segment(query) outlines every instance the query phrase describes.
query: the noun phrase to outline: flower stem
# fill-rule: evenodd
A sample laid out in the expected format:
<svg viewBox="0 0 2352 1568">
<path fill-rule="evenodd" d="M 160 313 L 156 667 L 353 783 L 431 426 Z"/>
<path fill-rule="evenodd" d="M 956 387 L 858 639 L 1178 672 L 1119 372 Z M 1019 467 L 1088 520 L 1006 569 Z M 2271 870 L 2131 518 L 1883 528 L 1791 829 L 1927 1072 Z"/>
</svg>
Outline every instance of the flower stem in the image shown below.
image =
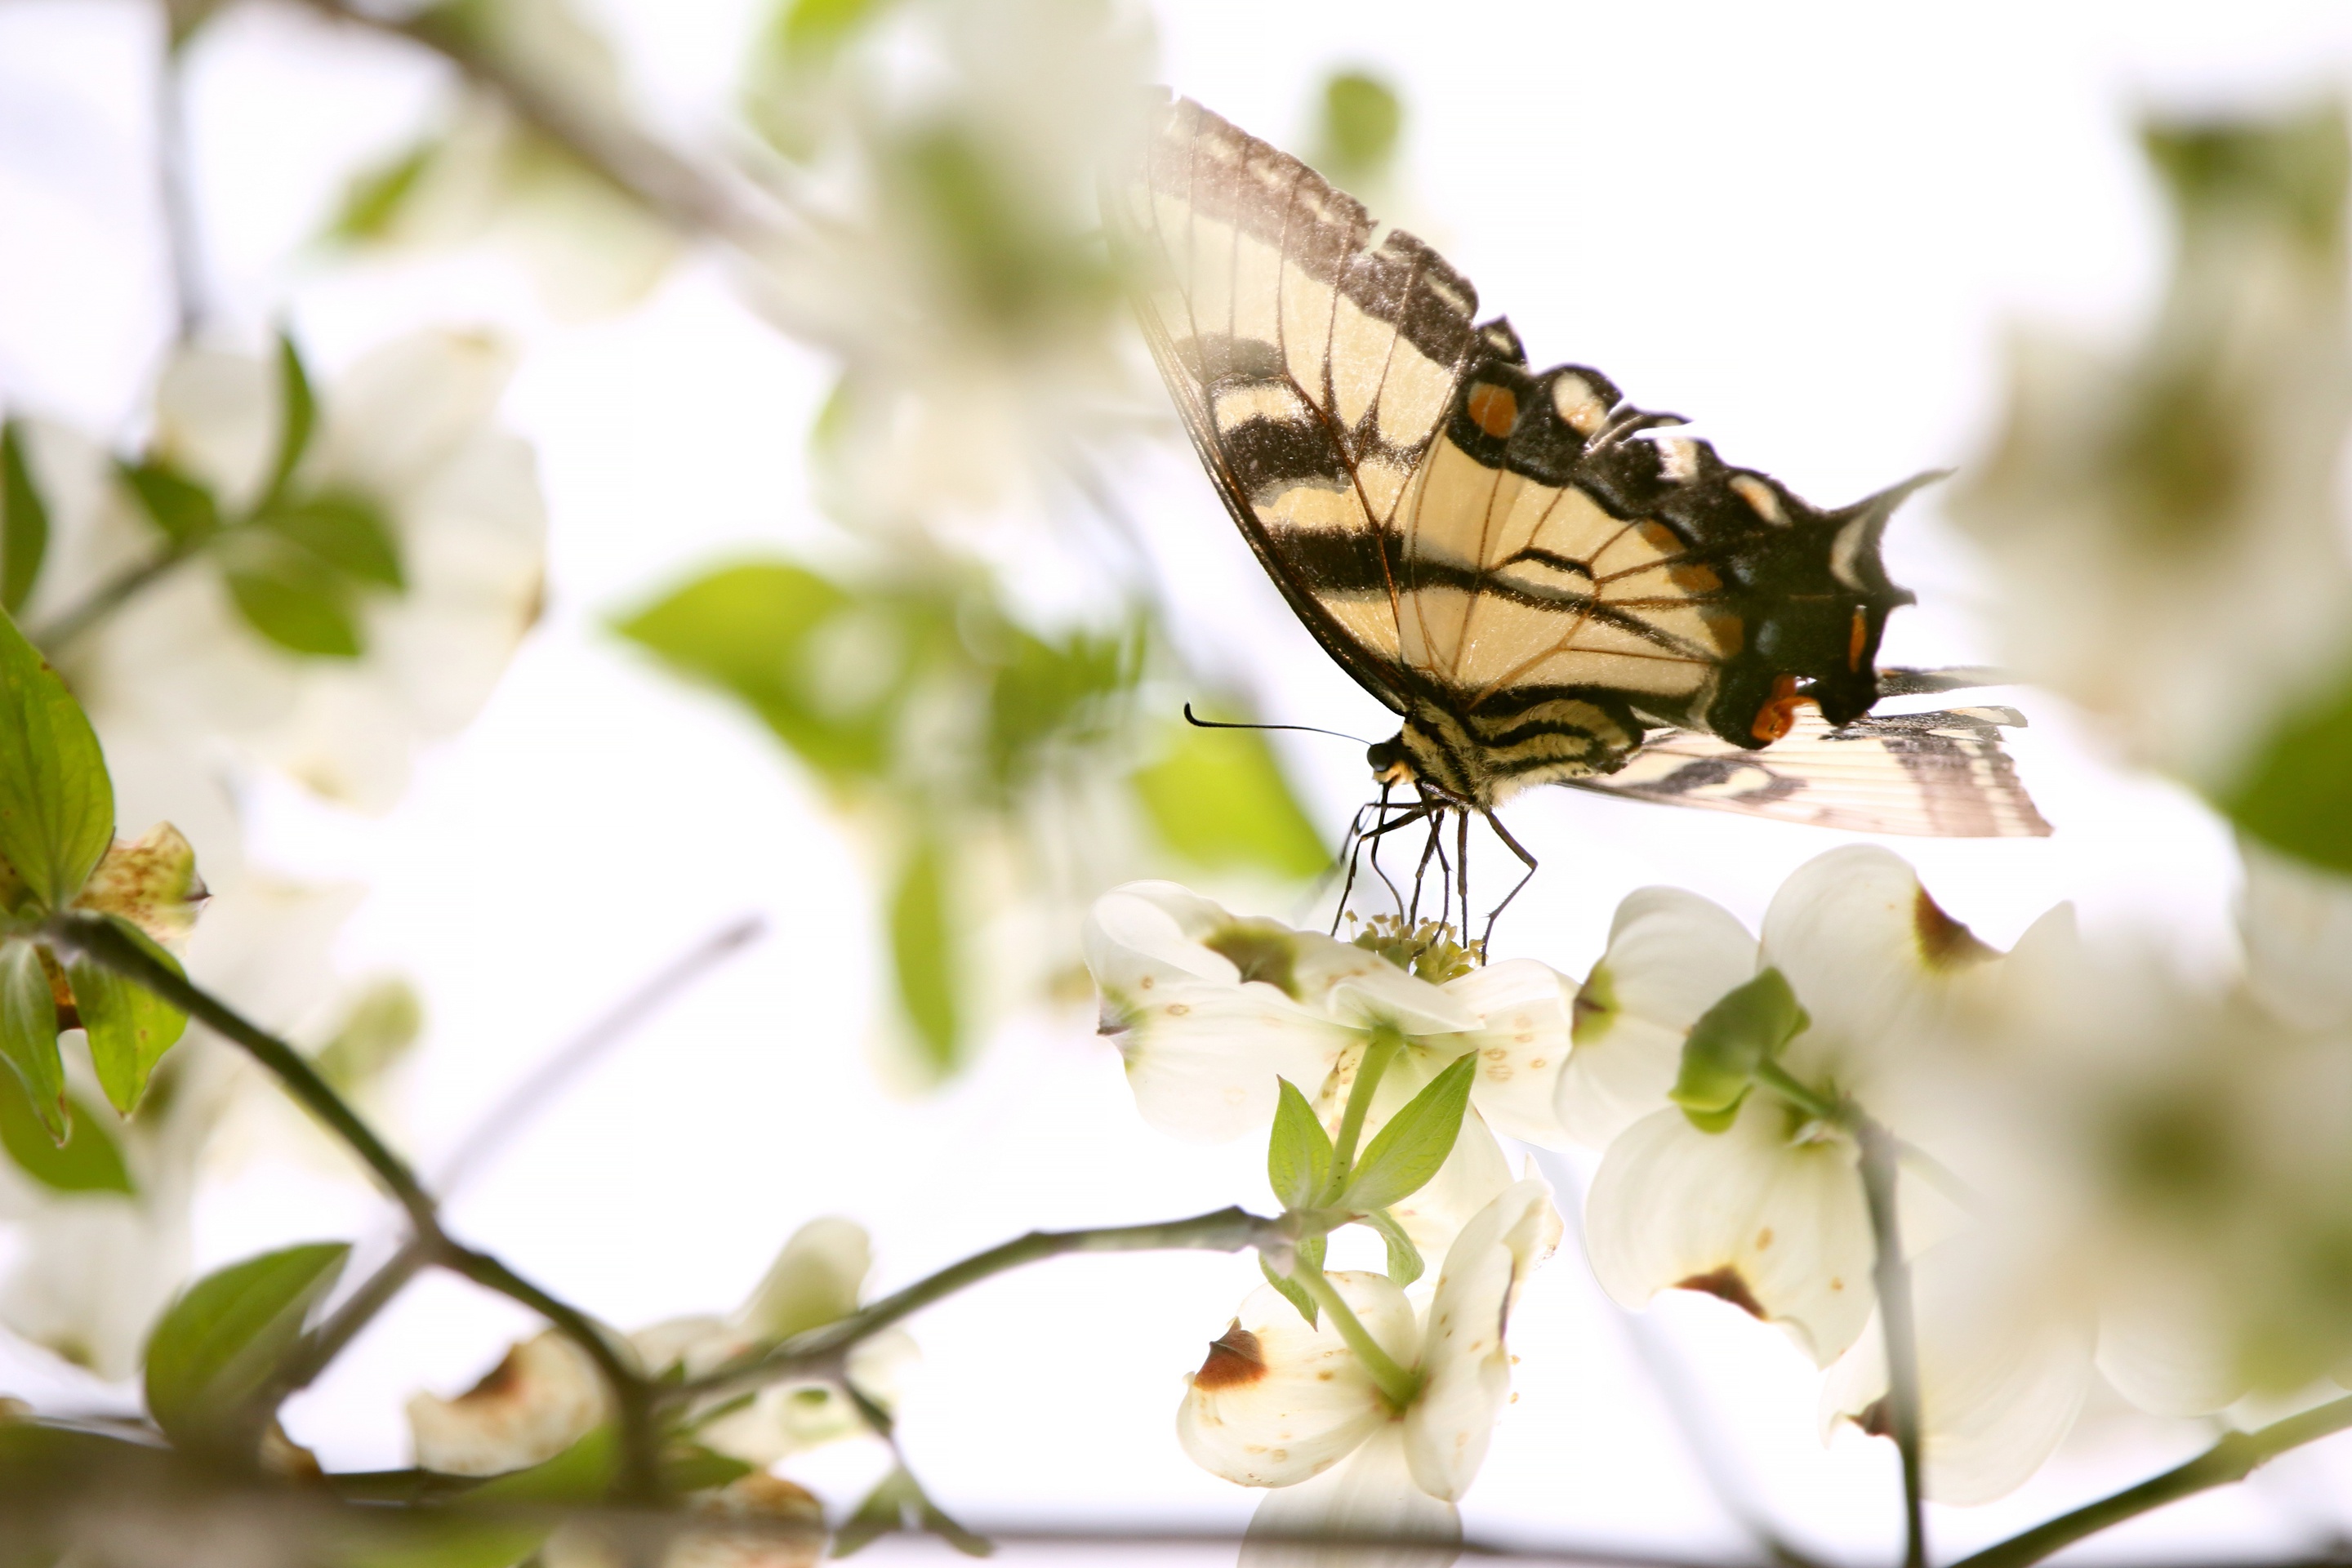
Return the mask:
<svg viewBox="0 0 2352 1568">
<path fill-rule="evenodd" d="M 1386 1069 L 1405 1043 L 1402 1035 L 1391 1026 L 1377 1026 L 1366 1044 L 1342 1115 L 1341 1126 L 1334 1146 L 1329 1191 L 1335 1194 L 1344 1190 L 1374 1093 Z"/>
<path fill-rule="evenodd" d="M 1768 1059 L 1759 1064 L 1752 1071 L 1754 1082 L 1776 1094 L 1796 1109 L 1819 1121 L 1852 1130 L 1853 1108 L 1818 1092 L 1798 1079 L 1777 1062 Z"/>
<path fill-rule="evenodd" d="M 1921 1399 L 1910 1274 L 1902 1248 L 1896 1200 L 1900 1153 L 1900 1142 L 1882 1125 L 1849 1105 L 1845 1116 L 1860 1144 L 1860 1171 L 1874 1240 L 1874 1286 L 1876 1293 L 1888 1373 L 1887 1405 L 1890 1427 L 1901 1458 L 1906 1528 L 1906 1568 L 1926 1568 L 1926 1552 L 1921 1455 Z"/>
<path fill-rule="evenodd" d="M 1050 1258 L 1076 1253 L 1198 1248 L 1228 1252 L 1289 1241 L 1291 1232 L 1281 1223 L 1231 1207 L 1172 1222 L 1059 1232 L 1034 1231 L 951 1265 L 842 1319 L 790 1337 L 773 1346 L 704 1375 L 656 1389 L 656 1399 L 670 1402 L 736 1391 L 826 1368 L 854 1345 L 930 1304 L 992 1276 Z"/>
<path fill-rule="evenodd" d="M 1960 1561 L 1951 1568 L 2025 1568 L 2090 1535 L 2196 1493 L 2242 1480 L 2256 1468 L 2283 1453 L 2352 1427 L 2352 1397 L 2347 1395 L 2252 1432 L 2231 1432 L 2206 1452 L 2172 1469 L 2059 1517 Z"/>
<path fill-rule="evenodd" d="M 1297 1260 L 1291 1277 L 1307 1290 L 1339 1329 L 1343 1339 L 1370 1371 L 1387 1402 L 1399 1412 L 1410 1406 L 1422 1389 L 1421 1374 L 1402 1367 L 1370 1333 L 1339 1291 L 1318 1267 L 1304 1258 Z"/>
</svg>

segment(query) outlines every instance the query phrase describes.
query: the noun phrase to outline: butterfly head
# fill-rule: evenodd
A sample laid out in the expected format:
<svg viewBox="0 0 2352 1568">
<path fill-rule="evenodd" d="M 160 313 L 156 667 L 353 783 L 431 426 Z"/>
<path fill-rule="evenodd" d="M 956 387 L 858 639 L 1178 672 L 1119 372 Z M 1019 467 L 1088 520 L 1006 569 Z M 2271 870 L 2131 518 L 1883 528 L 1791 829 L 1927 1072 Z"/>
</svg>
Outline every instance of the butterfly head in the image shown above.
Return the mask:
<svg viewBox="0 0 2352 1568">
<path fill-rule="evenodd" d="M 1412 782 L 1415 773 L 1407 748 L 1405 733 L 1401 731 L 1397 735 L 1369 746 L 1366 758 L 1377 783 L 1393 786 Z"/>
</svg>

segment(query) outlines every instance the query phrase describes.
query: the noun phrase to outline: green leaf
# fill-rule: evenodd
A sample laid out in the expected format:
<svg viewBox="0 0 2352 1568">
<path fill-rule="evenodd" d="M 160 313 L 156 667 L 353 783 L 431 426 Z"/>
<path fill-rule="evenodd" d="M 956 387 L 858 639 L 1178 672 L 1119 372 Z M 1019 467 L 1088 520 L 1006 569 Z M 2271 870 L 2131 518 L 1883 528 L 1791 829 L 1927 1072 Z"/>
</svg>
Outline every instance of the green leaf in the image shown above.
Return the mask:
<svg viewBox="0 0 2352 1568">
<path fill-rule="evenodd" d="M 218 504 L 207 488 L 159 461 L 151 460 L 133 465 L 121 465 L 118 470 L 149 517 L 177 552 L 184 552 L 217 532 L 221 522 Z"/>
<path fill-rule="evenodd" d="M 711 572 L 616 625 L 615 631 L 650 651 L 682 677 L 718 687 L 748 705 L 799 759 L 837 784 L 879 778 L 888 763 L 889 721 L 899 682 L 895 672 L 871 668 L 882 652 L 862 656 L 860 675 L 872 678 L 870 700 L 855 703 L 816 701 L 822 673 L 813 668 L 813 638 L 848 614 L 879 610 L 826 579 L 794 564 L 769 562 L 739 564 Z"/>
<path fill-rule="evenodd" d="M 345 187 L 341 204 L 328 226 L 326 237 L 350 245 L 383 239 L 398 221 L 409 199 L 432 164 L 446 149 L 446 140 L 436 136 L 426 138 L 384 162 L 359 173 Z"/>
<path fill-rule="evenodd" d="M 1668 1095 L 1702 1131 L 1717 1131 L 1727 1126 L 1754 1082 L 1754 1073 L 1810 1022 L 1786 980 L 1777 969 L 1768 968 L 1719 999 L 1691 1027 L 1683 1050 L 1678 1079 Z"/>
<path fill-rule="evenodd" d="M 1381 176 L 1392 161 L 1400 141 L 1403 114 L 1402 104 L 1393 88 L 1360 69 L 1333 73 L 1324 87 L 1318 168 L 1338 184 L 1360 183 Z"/>
<path fill-rule="evenodd" d="M 789 55 L 800 59 L 829 56 L 885 9 L 889 0 L 793 0 L 782 9 L 780 29 L 781 42 Z"/>
<path fill-rule="evenodd" d="M 182 1445 L 237 1444 L 257 1434 L 270 1413 L 259 1404 L 289 1352 L 296 1346 L 311 1309 L 329 1292 L 350 1254 L 346 1243 L 320 1243 L 285 1248 L 226 1267 L 195 1282 L 165 1313 L 149 1337 L 144 1358 L 145 1395 L 150 1415 L 174 1442 Z"/>
<path fill-rule="evenodd" d="M 33 479 L 25 448 L 22 420 L 10 419 L 0 425 L 0 609 L 14 616 L 30 595 L 44 560 L 50 533 L 47 506 Z"/>
<path fill-rule="evenodd" d="M 832 1554 L 836 1559 L 851 1556 L 884 1535 L 909 1528 L 919 1528 L 937 1535 L 961 1553 L 976 1557 L 989 1556 L 994 1550 L 992 1543 L 966 1530 L 932 1502 L 908 1469 L 897 1466 L 872 1490 L 835 1533 Z"/>
<path fill-rule="evenodd" d="M 902 867 L 888 904 L 889 944 L 900 1006 L 931 1067 L 942 1075 L 960 1065 L 963 1029 L 957 993 L 957 956 L 949 908 L 946 855 L 939 841 L 926 837 L 916 844 Z"/>
<path fill-rule="evenodd" d="M 77 958 L 67 964 L 68 979 L 101 1088 L 118 1112 L 128 1117 L 139 1105 L 156 1064 L 183 1034 L 187 1020 L 181 1011 L 139 984 L 88 959 Z M 155 961 L 180 973 L 179 963 L 127 921 L 112 919 L 114 929 L 143 949 Z"/>
<path fill-rule="evenodd" d="M 1261 1270 L 1267 1282 L 1290 1302 L 1311 1328 L 1318 1322 L 1318 1307 L 1311 1294 L 1294 1279 L 1277 1273 L 1261 1253 L 1259 1259 Z M 1299 1240 L 1293 1248 L 1300 1259 L 1320 1269 L 1328 1251 L 1328 1237 L 1318 1236 Z"/>
<path fill-rule="evenodd" d="M 363 1091 L 408 1052 L 423 1032 L 424 1006 L 415 989 L 403 978 L 388 977 L 373 982 L 351 1005 L 335 1035 L 312 1057 L 312 1065 L 337 1092 L 349 1096 Z"/>
<path fill-rule="evenodd" d="M 406 585 L 395 534 L 383 510 L 366 499 L 345 493 L 329 493 L 272 507 L 255 518 L 252 526 L 302 551 L 333 571 L 373 585 L 400 592 Z"/>
<path fill-rule="evenodd" d="M 22 1092 L 9 1102 L 43 1129 L 39 1142 L 52 1151 L 66 1143 L 68 1129 L 64 1071 L 58 1046 L 58 1016 L 51 983 L 38 950 L 31 942 L 17 940 L 0 944 L 0 1050 Z M 0 1141 L 8 1140 L 7 1108 L 0 1107 Z M 14 1141 L 7 1141 L 11 1153 L 16 1152 Z"/>
<path fill-rule="evenodd" d="M 75 1096 L 64 1100 L 70 1112 L 70 1134 L 58 1142 L 39 1116 L 33 1101 L 13 1074 L 0 1074 L 0 1147 L 26 1176 L 60 1194 L 104 1193 L 132 1196 L 137 1193 L 121 1149 L 100 1117 Z"/>
<path fill-rule="evenodd" d="M 1396 1219 L 1386 1209 L 1365 1214 L 1360 1221 L 1377 1232 L 1385 1243 L 1387 1255 L 1387 1273 L 1391 1282 L 1401 1289 L 1410 1286 L 1423 1274 L 1425 1266 L 1422 1254 Z"/>
<path fill-rule="evenodd" d="M 1103 698 L 1130 687 L 1140 669 L 1140 640 L 1078 634 L 1055 645 L 1008 625 L 997 626 L 990 710 L 989 756 L 992 775 L 1001 786 L 1017 785 L 1034 774 L 1050 749 L 1104 727 Z"/>
<path fill-rule="evenodd" d="M 9 620 L 0 616 L 0 855 L 45 909 L 61 910 L 79 893 L 113 839 L 114 801 L 105 761 L 90 724 L 63 683 Z"/>
<path fill-rule="evenodd" d="M 1468 1101 L 1477 1060 L 1474 1053 L 1458 1058 L 1444 1068 L 1387 1122 L 1359 1160 L 1337 1206 L 1360 1215 L 1388 1207 L 1416 1192 L 1433 1176 L 1452 1152 Z"/>
<path fill-rule="evenodd" d="M 2352 671 L 2322 697 L 2286 714 L 2233 785 L 2221 794 L 2215 804 L 2243 831 L 2279 850 L 2338 873 L 2352 873 Z"/>
<path fill-rule="evenodd" d="M 1329 1140 L 1302 1093 L 1286 1079 L 1278 1079 L 1278 1101 L 1269 1144 L 1268 1174 L 1274 1193 L 1287 1211 L 1312 1207 L 1320 1201 L 1330 1177 L 1333 1151 Z"/>
<path fill-rule="evenodd" d="M 278 338 L 281 425 L 278 447 L 270 479 L 259 510 L 266 510 L 283 494 L 308 447 L 315 425 L 316 401 L 309 376 L 291 337 L 281 331 Z"/>
<path fill-rule="evenodd" d="M 351 613 L 346 584 L 322 564 L 284 552 L 226 570 L 225 575 L 233 599 L 247 625 L 261 637 L 289 652 L 306 657 L 355 658 L 363 651 L 358 627 Z"/>
<path fill-rule="evenodd" d="M 1200 730 L 1188 726 L 1171 734 L 1166 754 L 1133 775 L 1133 787 L 1159 837 L 1173 851 L 1196 866 L 1213 870 L 1251 868 L 1297 880 L 1318 875 L 1328 867 L 1331 856 L 1299 803 L 1265 737 L 1253 731 Z"/>
</svg>

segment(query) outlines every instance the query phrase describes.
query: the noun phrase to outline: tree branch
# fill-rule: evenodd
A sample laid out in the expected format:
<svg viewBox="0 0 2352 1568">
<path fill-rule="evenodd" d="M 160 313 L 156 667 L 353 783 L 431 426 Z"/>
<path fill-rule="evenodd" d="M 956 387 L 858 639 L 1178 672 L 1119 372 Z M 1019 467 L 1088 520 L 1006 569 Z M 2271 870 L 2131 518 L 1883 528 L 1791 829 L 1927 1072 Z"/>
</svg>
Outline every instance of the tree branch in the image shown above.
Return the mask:
<svg viewBox="0 0 2352 1568">
<path fill-rule="evenodd" d="M 2289 1450 L 2352 1427 L 2352 1395 L 2336 1400 L 2250 1433 L 2231 1432 L 2202 1455 L 2147 1480 L 2061 1516 L 1954 1563 L 1951 1568 L 2025 1568 L 2088 1536 L 2196 1493 L 2241 1481 L 2258 1467 Z"/>
<path fill-rule="evenodd" d="M 1906 1527 L 1906 1568 L 1926 1568 L 1926 1552 L 1921 1455 L 1921 1397 L 1910 1272 L 1902 1249 L 1897 1208 L 1897 1189 L 1901 1144 L 1886 1128 L 1856 1110 L 1851 1117 L 1861 1152 L 1860 1169 L 1874 1240 L 1874 1286 L 1876 1294 L 1888 1373 L 1887 1410 L 1890 1428 L 1901 1458 Z"/>
<path fill-rule="evenodd" d="M 1289 1240 L 1282 1222 L 1259 1216 L 1235 1206 L 1173 1222 L 1058 1232 L 1034 1231 L 950 1266 L 834 1322 L 797 1334 L 765 1351 L 699 1377 L 656 1390 L 661 1401 L 690 1399 L 758 1386 L 804 1371 L 826 1369 L 850 1347 L 934 1302 L 992 1276 L 1045 1259 L 1075 1253 L 1186 1249 L 1233 1251 Z"/>
</svg>

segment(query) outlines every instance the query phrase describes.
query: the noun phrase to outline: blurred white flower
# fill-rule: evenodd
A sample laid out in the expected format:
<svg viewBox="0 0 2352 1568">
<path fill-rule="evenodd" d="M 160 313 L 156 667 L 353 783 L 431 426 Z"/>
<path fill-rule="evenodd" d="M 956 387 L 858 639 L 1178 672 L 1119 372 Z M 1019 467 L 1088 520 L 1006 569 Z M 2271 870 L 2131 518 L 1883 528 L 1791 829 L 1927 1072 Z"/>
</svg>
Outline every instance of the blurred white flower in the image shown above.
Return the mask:
<svg viewBox="0 0 2352 1568">
<path fill-rule="evenodd" d="M 1633 1308 L 1670 1287 L 1707 1291 L 1784 1329 L 1819 1364 L 1827 1365 L 1856 1341 L 1871 1313 L 1874 1248 L 1852 1136 L 1762 1090 L 1748 1094 L 1727 1130 L 1703 1132 L 1679 1107 L 1666 1106 L 1639 1120 L 1609 1144 L 1588 1200 L 1587 1242 L 1597 1277 L 1614 1299 Z M 1824 1098 L 1846 1097 L 1911 1141 L 1935 1144 L 1937 1088 L 1923 1068 L 1961 992 L 1995 954 L 1935 904 L 1908 866 L 1882 848 L 1856 845 L 1816 858 L 1790 877 L 1769 908 L 1755 965 L 1782 973 L 1810 1020 L 1778 1058 L 1789 1074 Z M 1647 896 L 1620 934 L 1657 931 L 1658 940 L 1627 942 L 1603 962 L 1617 994 L 1661 998 L 1644 1028 L 1654 1052 L 1697 998 L 1679 970 L 1719 980 L 1738 946 L 1724 924 L 1684 901 Z"/>
<path fill-rule="evenodd" d="M 1196 1464 L 1238 1484 L 1278 1489 L 1261 1506 L 1252 1529 L 1260 1535 L 1393 1531 L 1450 1544 L 1460 1540 L 1454 1505 L 1474 1480 L 1508 1395 L 1510 1357 L 1505 1340 L 1509 1315 L 1528 1274 L 1555 1247 L 1562 1227 L 1544 1183 L 1528 1179 L 1513 1184 L 1471 1218 L 1450 1247 L 1426 1306 L 1418 1313 L 1403 1291 L 1381 1276 L 1341 1270 L 1327 1276 L 1374 1342 L 1416 1382 L 1413 1397 L 1400 1410 L 1325 1311 L 1314 1327 L 1272 1286 L 1255 1290 L 1190 1383 L 1178 1421 L 1179 1438 Z M 1370 1561 L 1354 1550 L 1323 1552 L 1262 1541 L 1244 1549 L 1244 1562 L 1259 1564 Z"/>
<path fill-rule="evenodd" d="M 1573 984 L 1533 960 L 1500 962 L 1433 984 L 1370 949 L 1260 919 L 1242 919 L 1171 882 L 1134 882 L 1103 896 L 1087 917 L 1084 947 L 1102 996 L 1104 1031 L 1117 1038 L 1140 1114 L 1156 1128 L 1192 1141 L 1223 1141 L 1271 1123 L 1281 1079 L 1306 1093 L 1329 1132 L 1336 1132 L 1369 1045 L 1384 1033 L 1403 1041 L 1377 1084 L 1364 1126 L 1368 1137 L 1451 1062 L 1475 1054 L 1471 1105 L 1452 1154 L 1431 1183 L 1391 1211 L 1423 1252 L 1442 1253 L 1468 1217 L 1510 1184 L 1509 1171 L 1490 1127 L 1546 1145 L 1565 1142 L 1553 1110 L 1556 1085 L 1568 1057 Z"/>
<path fill-rule="evenodd" d="M 2352 647 L 2352 574 L 2336 482 L 2352 401 L 2352 349 L 2345 312 L 2345 127 L 2332 107 L 2268 125 L 2157 126 L 2145 140 L 2175 207 L 2177 244 L 2169 290 L 2142 342 L 2123 353 L 2085 347 L 2043 333 L 2021 334 L 2012 347 L 2009 404 L 1993 451 L 1953 500 L 1953 516 L 1986 552 L 1993 569 L 2004 658 L 2025 678 L 2051 686 L 2104 720 L 2128 755 L 2210 790 L 2224 787 L 2285 708 L 2340 675 Z"/>
<path fill-rule="evenodd" d="M 804 1489 L 781 1478 L 756 1471 L 695 1498 L 692 1511 L 708 1523 L 673 1538 L 660 1561 L 663 1568 L 814 1568 L 824 1556 L 824 1520 L 822 1503 Z M 538 1555 L 543 1568 L 626 1568 L 638 1559 L 588 1527 L 568 1522 L 551 1536 Z M 803 1532 L 787 1532 L 785 1526 L 799 1526 Z"/>
<path fill-rule="evenodd" d="M 562 1452 L 603 1420 L 608 1401 L 595 1365 L 578 1346 L 551 1330 L 511 1346 L 501 1361 L 471 1389 L 447 1401 L 424 1393 L 412 1397 L 406 1407 L 415 1463 L 422 1468 L 451 1474 L 485 1477 L 539 1464 Z"/>
<path fill-rule="evenodd" d="M 483 336 L 435 331 L 403 339 L 367 356 L 321 398 L 319 429 L 285 493 L 323 507 L 344 497 L 382 521 L 395 585 L 372 585 L 350 605 L 355 655 L 299 654 L 261 635 L 222 562 L 252 541 L 250 525 L 224 527 L 68 644 L 52 650 L 109 746 L 164 746 L 186 773 L 203 772 L 219 745 L 286 772 L 322 794 L 373 811 L 388 807 L 403 789 L 415 745 L 462 727 L 478 710 L 538 611 L 545 523 L 530 448 L 492 423 L 511 359 Z M 269 490 L 284 413 L 278 373 L 257 358 L 191 348 L 167 367 L 158 390 L 153 454 L 214 492 L 223 521 L 232 524 Z M 53 550 L 26 618 L 37 635 L 161 552 L 166 539 L 103 476 L 104 458 L 90 447 L 45 442 L 43 481 L 52 486 Z"/>
</svg>

